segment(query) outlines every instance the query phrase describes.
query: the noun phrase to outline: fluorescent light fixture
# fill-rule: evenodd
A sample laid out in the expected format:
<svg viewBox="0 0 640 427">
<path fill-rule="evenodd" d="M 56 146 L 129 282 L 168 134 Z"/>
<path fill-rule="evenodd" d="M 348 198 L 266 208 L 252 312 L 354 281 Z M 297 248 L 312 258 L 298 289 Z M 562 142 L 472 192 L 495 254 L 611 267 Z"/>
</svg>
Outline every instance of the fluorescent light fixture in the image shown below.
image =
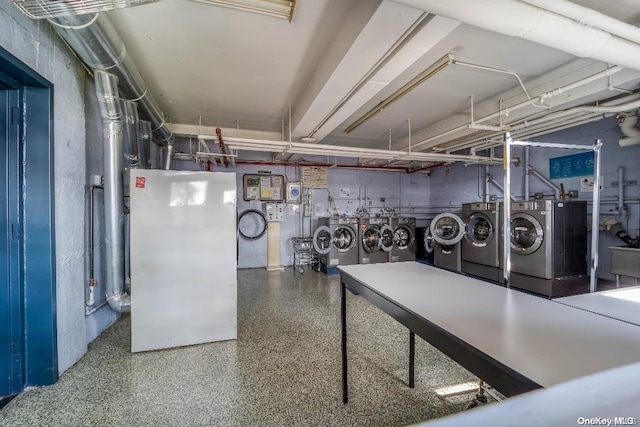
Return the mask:
<svg viewBox="0 0 640 427">
<path fill-rule="evenodd" d="M 453 54 L 447 54 L 441 58 L 425 70 L 380 103 L 346 128 L 344 132 L 349 133 L 366 121 L 378 113 L 382 111 L 388 106 L 401 97 L 405 95 L 425 81 L 433 76 L 450 64 L 452 64 L 455 58 Z"/>
<path fill-rule="evenodd" d="M 280 18 L 291 21 L 295 6 L 296 0 L 194 0 L 199 2 L 227 7 Z"/>
</svg>

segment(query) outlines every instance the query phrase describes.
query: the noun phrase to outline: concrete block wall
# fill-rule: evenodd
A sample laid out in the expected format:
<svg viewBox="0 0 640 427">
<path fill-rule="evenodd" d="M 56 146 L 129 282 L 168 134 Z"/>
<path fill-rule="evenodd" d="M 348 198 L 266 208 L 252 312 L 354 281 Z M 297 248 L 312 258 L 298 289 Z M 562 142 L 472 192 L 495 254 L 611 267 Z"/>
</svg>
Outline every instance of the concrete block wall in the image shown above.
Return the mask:
<svg viewBox="0 0 640 427">
<path fill-rule="evenodd" d="M 85 109 L 84 102 L 87 74 L 75 57 L 62 42 L 48 22 L 31 20 L 25 16 L 8 0 L 0 0 L 0 45 L 23 62 L 54 84 L 54 139 L 56 274 L 58 369 L 60 374 L 76 362 L 87 350 L 84 315 L 86 254 L 85 239 L 86 216 L 85 211 L 86 153 Z"/>
<path fill-rule="evenodd" d="M 629 201 L 627 208 L 628 215 L 623 218 L 616 217 L 617 201 L 613 200 L 618 194 L 618 188 L 612 186 L 612 182 L 618 181 L 618 167 L 624 167 L 624 181 L 640 181 L 640 146 L 622 147 L 618 146 L 618 140 L 622 135 L 614 117 L 536 138 L 535 141 L 587 145 L 591 145 L 599 138 L 602 142 L 602 175 L 604 179 L 604 186 L 600 196 L 605 200 L 601 205 L 601 215 L 619 219 L 632 236 L 636 236 L 640 231 L 640 185 L 625 187 L 625 200 Z M 448 168 L 442 167 L 434 169 L 431 174 L 430 191 L 432 205 L 451 205 L 452 209 L 459 208 L 462 203 L 481 200 L 484 192 L 484 166 L 466 166 L 455 163 Z M 549 159 L 577 153 L 578 151 L 569 150 L 530 148 L 530 162 L 533 167 L 549 178 Z M 607 279 L 615 279 L 610 273 L 610 261 L 609 246 L 619 246 L 624 244 L 618 239 L 600 231 L 599 256 L 599 277 Z M 512 168 L 512 194 L 521 199 L 524 195 L 524 166 Z M 530 193 L 541 192 L 548 198 L 552 198 L 553 190 L 534 176 L 530 177 Z M 557 186 L 564 185 L 565 191 L 580 190 L 580 177 L 553 179 Z M 502 165 L 490 166 L 490 174 L 502 185 L 504 176 Z M 512 157 L 518 157 L 524 162 L 524 148 L 514 147 Z M 591 200 L 592 192 L 579 192 L 579 199 Z M 502 193 L 491 185 L 489 193 L 496 195 L 502 201 Z"/>
</svg>

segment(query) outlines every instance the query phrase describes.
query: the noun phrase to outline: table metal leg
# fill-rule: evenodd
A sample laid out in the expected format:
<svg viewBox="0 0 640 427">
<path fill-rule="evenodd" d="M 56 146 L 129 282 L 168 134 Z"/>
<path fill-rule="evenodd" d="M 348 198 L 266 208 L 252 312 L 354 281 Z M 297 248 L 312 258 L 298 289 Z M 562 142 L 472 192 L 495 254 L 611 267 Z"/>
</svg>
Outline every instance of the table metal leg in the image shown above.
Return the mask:
<svg viewBox="0 0 640 427">
<path fill-rule="evenodd" d="M 413 331 L 410 331 L 409 340 L 409 387 L 414 389 L 415 383 L 415 372 L 414 368 L 415 364 L 415 335 Z"/>
<path fill-rule="evenodd" d="M 347 365 L 347 335 L 346 312 L 346 288 L 345 284 L 341 282 L 341 333 L 342 355 L 342 375 L 343 397 L 343 404 L 348 403 L 348 388 Z"/>
</svg>

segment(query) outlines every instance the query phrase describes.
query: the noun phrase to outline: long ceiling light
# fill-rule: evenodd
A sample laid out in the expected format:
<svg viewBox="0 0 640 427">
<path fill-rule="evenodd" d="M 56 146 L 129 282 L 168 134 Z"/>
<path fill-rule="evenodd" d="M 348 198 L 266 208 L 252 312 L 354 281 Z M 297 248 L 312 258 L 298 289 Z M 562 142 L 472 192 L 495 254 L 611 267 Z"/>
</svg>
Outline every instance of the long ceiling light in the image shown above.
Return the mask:
<svg viewBox="0 0 640 427">
<path fill-rule="evenodd" d="M 286 19 L 291 21 L 295 7 L 296 0 L 194 0 L 196 1 L 204 3 L 217 5 L 240 10 Z"/>
<path fill-rule="evenodd" d="M 432 77 L 447 66 L 453 63 L 455 56 L 452 54 L 447 54 L 441 58 L 391 95 L 378 104 L 373 108 L 346 128 L 344 132 L 349 133 L 378 113 L 382 111 L 388 106 L 401 97 L 405 95 L 412 90 L 428 79 Z"/>
</svg>

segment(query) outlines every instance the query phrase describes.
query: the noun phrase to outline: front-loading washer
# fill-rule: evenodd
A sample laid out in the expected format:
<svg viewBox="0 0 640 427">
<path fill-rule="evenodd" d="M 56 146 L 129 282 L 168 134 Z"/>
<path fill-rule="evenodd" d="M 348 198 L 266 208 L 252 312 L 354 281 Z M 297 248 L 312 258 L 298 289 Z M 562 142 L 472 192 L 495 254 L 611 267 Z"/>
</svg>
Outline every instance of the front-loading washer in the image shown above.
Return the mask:
<svg viewBox="0 0 640 427">
<path fill-rule="evenodd" d="M 359 217 L 358 244 L 358 260 L 360 264 L 367 264 L 389 262 L 389 254 L 393 245 L 393 229 L 389 226 L 387 217 Z"/>
<path fill-rule="evenodd" d="M 324 217 L 318 219 L 317 227 L 314 233 L 312 242 L 314 249 L 319 255 L 319 259 L 320 263 L 327 267 L 332 267 L 342 265 L 347 265 L 358 264 L 358 218 L 354 217 Z"/>
<path fill-rule="evenodd" d="M 500 268 L 501 264 L 501 254 L 502 244 L 500 212 L 499 204 L 493 202 L 463 203 L 461 215 L 462 219 L 466 225 L 466 231 L 461 242 L 462 269 L 464 273 L 490 280 L 497 282 L 501 281 L 502 273 Z"/>
<path fill-rule="evenodd" d="M 460 242 L 463 238 L 465 233 L 465 225 L 463 220 L 458 214 L 452 213 L 441 213 L 434 218 L 430 225 L 430 229 L 432 237 L 436 244 L 434 248 L 434 266 L 454 271 L 461 272 L 461 255 Z"/>
<path fill-rule="evenodd" d="M 390 217 L 390 226 L 393 231 L 393 246 L 389 254 L 389 260 L 393 262 L 404 261 L 416 261 L 416 255 L 417 244 L 416 239 L 416 218 L 410 217 Z"/>
<path fill-rule="evenodd" d="M 511 270 L 509 282 L 510 286 L 551 298 L 588 292 L 589 284 L 587 273 L 587 207 L 585 201 L 562 202 L 550 200 L 519 202 L 512 202 L 510 247 L 511 251 Z"/>
</svg>

